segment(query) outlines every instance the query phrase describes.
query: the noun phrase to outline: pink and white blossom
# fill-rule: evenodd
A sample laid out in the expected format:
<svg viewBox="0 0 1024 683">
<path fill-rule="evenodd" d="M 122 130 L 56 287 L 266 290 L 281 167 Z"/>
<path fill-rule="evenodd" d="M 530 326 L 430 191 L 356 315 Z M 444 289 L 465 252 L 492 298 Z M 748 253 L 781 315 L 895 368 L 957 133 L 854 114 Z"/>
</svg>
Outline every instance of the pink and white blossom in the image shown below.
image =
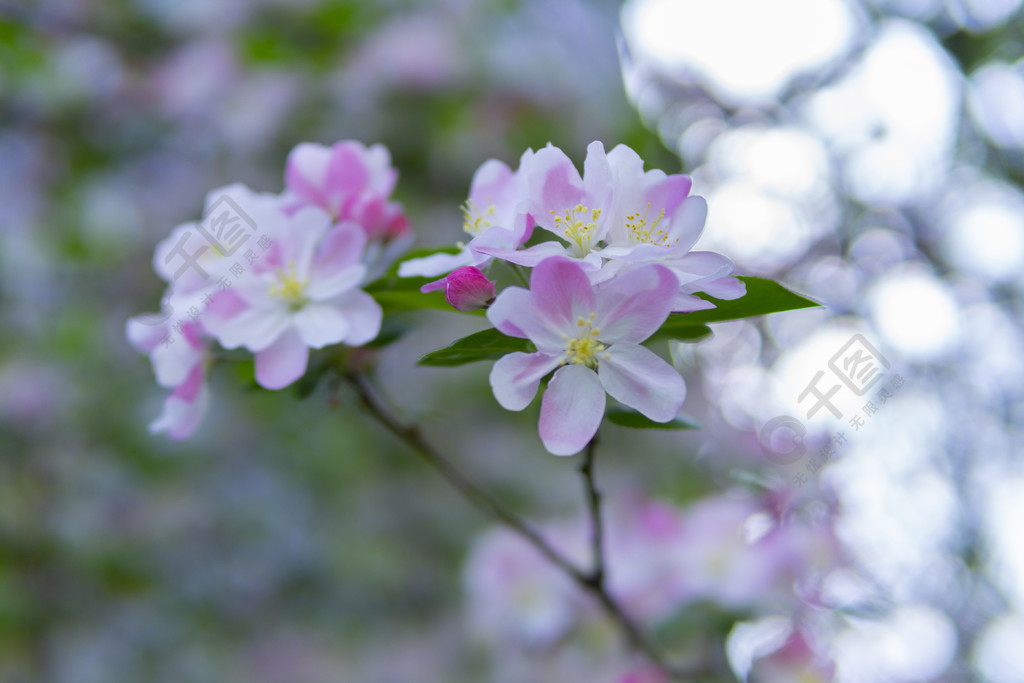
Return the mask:
<svg viewBox="0 0 1024 683">
<path fill-rule="evenodd" d="M 354 223 L 332 224 L 331 216 L 319 208 L 306 207 L 289 216 L 282 215 L 268 252 L 229 288 L 218 292 L 213 298 L 203 317 L 205 327 L 226 349 L 245 347 L 256 354 L 256 381 L 265 388 L 279 389 L 292 383 L 305 373 L 310 349 L 343 342 L 355 346 L 366 344 L 378 335 L 382 317 L 381 308 L 372 297 L 358 288 L 367 268 L 361 261 L 366 241 L 365 232 Z"/>
<path fill-rule="evenodd" d="M 499 528 L 488 532 L 475 542 L 466 563 L 463 580 L 468 600 L 469 620 L 474 630 L 491 644 L 511 641 L 527 647 L 550 645 L 565 635 L 576 622 L 580 613 L 583 598 L 573 581 L 532 546 L 510 530 Z M 550 530 L 543 532 L 552 541 L 557 542 Z"/>
<path fill-rule="evenodd" d="M 835 680 L 836 668 L 835 662 L 826 654 L 825 644 L 817 641 L 805 627 L 796 625 L 780 648 L 755 661 L 750 672 L 748 679 L 760 683 L 789 683 L 796 681 L 803 683 L 829 683 Z"/>
<path fill-rule="evenodd" d="M 606 153 L 601 141 L 589 144 L 582 177 L 565 153 L 550 144 L 532 156 L 526 169 L 527 186 L 524 206 L 540 227 L 560 238 L 524 248 L 490 245 L 477 245 L 478 252 L 531 268 L 550 256 L 563 256 L 579 261 L 593 282 L 604 281 L 645 263 L 665 266 L 676 275 L 679 285 L 671 311 L 686 312 L 715 307 L 712 303 L 693 295 L 699 291 L 721 299 L 736 299 L 746 294 L 743 282 L 731 276 L 735 265 L 718 253 L 690 251 L 702 233 L 708 205 L 702 197 L 690 196 L 691 178 L 681 174 L 668 175 L 659 170 L 644 171 L 642 158 L 623 144 Z"/>
<path fill-rule="evenodd" d="M 304 207 L 315 206 L 324 210 L 337 222 L 351 222 L 357 224 L 365 231 L 368 243 L 385 243 L 409 234 L 409 223 L 399 203 L 388 200 L 397 180 L 398 171 L 391 166 L 390 154 L 385 146 L 379 144 L 368 147 L 356 141 L 338 141 L 331 147 L 310 143 L 299 144 L 290 153 L 286 164 L 284 197 L 287 210 L 292 212 Z"/>
<path fill-rule="evenodd" d="M 559 237 L 562 241 L 546 241 L 521 250 L 488 246 L 479 248 L 484 253 L 522 266 L 533 267 L 551 256 L 562 256 L 579 261 L 588 271 L 597 271 L 604 261 L 595 251 L 611 227 L 614 194 L 614 176 L 600 142 L 594 142 L 589 146 L 582 176 L 564 152 L 550 144 L 533 155 L 526 170 L 526 194 L 525 205 L 529 213 L 540 227 Z"/>
<path fill-rule="evenodd" d="M 460 251 L 454 254 L 440 253 L 403 262 L 398 272 L 401 277 L 425 276 L 432 277 L 465 266 L 485 267 L 495 258 L 484 250 L 516 251 L 532 234 L 533 222 L 525 204 L 527 197 L 526 173 L 535 154 L 529 149 L 521 157 L 518 170 L 514 172 L 502 161 L 491 159 L 482 164 L 474 174 L 468 198 L 463 207 L 463 231 L 471 237 L 469 242 L 460 246 Z"/>
<path fill-rule="evenodd" d="M 542 378 L 555 371 L 542 400 L 539 433 L 546 450 L 558 456 L 579 452 L 596 433 L 605 413 L 605 393 L 657 422 L 667 422 L 676 416 L 687 393 L 682 379 L 669 364 L 641 344 L 665 322 L 678 284 L 671 272 L 659 266 L 641 267 L 601 284 L 592 285 L 580 264 L 569 259 L 554 257 L 541 262 L 532 272 L 530 290 L 512 286 L 502 291 L 486 313 L 491 323 L 505 335 L 530 339 L 538 349 L 535 353 L 511 353 L 496 361 L 489 380 L 498 403 L 508 410 L 522 410 L 533 400 Z"/>
<path fill-rule="evenodd" d="M 659 169 L 644 171 L 644 162 L 636 152 L 627 146 L 619 144 L 604 156 L 613 176 L 614 198 L 609 230 L 599 254 L 610 261 L 604 266 L 613 270 L 638 264 L 656 263 L 667 267 L 675 273 L 680 283 L 680 290 L 672 310 L 676 312 L 687 312 L 715 307 L 709 302 L 692 295 L 696 292 L 703 292 L 717 298 L 729 300 L 742 297 L 746 289 L 741 281 L 731 276 L 734 266 L 730 260 L 715 252 L 691 252 L 703 230 L 708 205 L 702 197 L 689 195 L 692 183 L 688 176 L 681 174 L 668 175 Z M 602 145 L 592 145 L 587 154 L 599 157 L 605 153 Z M 601 279 L 605 275 L 596 275 L 591 279 Z"/>
</svg>

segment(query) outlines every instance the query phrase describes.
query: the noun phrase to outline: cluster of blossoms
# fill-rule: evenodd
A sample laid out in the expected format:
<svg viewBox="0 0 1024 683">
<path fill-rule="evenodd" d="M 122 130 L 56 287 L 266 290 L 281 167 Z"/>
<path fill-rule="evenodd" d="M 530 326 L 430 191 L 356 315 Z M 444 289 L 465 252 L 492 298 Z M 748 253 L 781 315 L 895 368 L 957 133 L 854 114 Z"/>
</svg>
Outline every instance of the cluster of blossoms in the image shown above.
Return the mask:
<svg viewBox="0 0 1024 683">
<path fill-rule="evenodd" d="M 503 334 L 528 340 L 534 351 L 511 353 L 495 363 L 490 380 L 497 401 L 508 410 L 524 410 L 550 375 L 541 405 L 539 432 L 547 451 L 564 456 L 580 451 L 596 433 L 605 414 L 606 395 L 659 423 L 675 418 L 687 393 L 684 382 L 672 367 L 643 344 L 671 315 L 715 307 L 697 291 L 726 301 L 744 295 L 744 283 L 731 275 L 734 265 L 720 254 L 691 251 L 703 228 L 707 203 L 690 194 L 689 177 L 644 170 L 640 156 L 622 144 L 607 153 L 599 141 L 589 146 L 582 176 L 564 153 L 553 146 L 523 154 L 517 171 L 491 159 L 476 171 L 464 209 L 464 229 L 472 238 L 453 253 L 438 253 L 399 264 L 400 277 L 449 275 L 423 286 L 424 293 L 441 288 L 454 308 L 465 312 L 487 307 L 487 319 Z M 282 194 L 258 193 L 238 184 L 209 193 L 202 221 L 180 225 L 157 247 L 153 265 L 168 285 L 162 314 L 133 317 L 126 330 L 131 344 L 151 357 L 159 384 L 171 390 L 162 414 L 150 427 L 180 439 L 193 433 L 208 403 L 206 380 L 213 341 L 228 350 L 242 347 L 255 354 L 256 382 L 270 390 L 285 387 L 305 374 L 310 350 L 341 343 L 358 347 L 376 338 L 382 322 L 382 307 L 361 288 L 385 269 L 412 240 L 408 220 L 390 196 L 397 177 L 386 148 L 347 141 L 328 147 L 302 143 L 289 154 Z M 521 269 L 531 268 L 529 288 L 508 287 L 499 293 L 483 270 L 501 260 L 527 278 Z"/>
<path fill-rule="evenodd" d="M 257 193 L 239 184 L 212 191 L 207 197 L 203 220 L 179 225 L 156 248 L 153 265 L 167 285 L 162 313 L 137 316 L 127 322 L 127 338 L 138 350 L 149 355 L 159 384 L 171 390 L 162 413 L 149 427 L 177 439 L 187 438 L 197 427 L 209 401 L 206 382 L 214 341 L 226 349 L 245 348 L 255 355 L 256 381 L 267 389 L 281 389 L 305 374 L 310 350 L 341 343 L 358 347 L 376 338 L 381 325 L 382 307 L 360 288 L 412 241 L 408 222 L 400 206 L 389 199 L 398 175 L 385 148 L 345 140 L 330 147 L 301 143 L 289 155 L 282 194 Z"/>
<path fill-rule="evenodd" d="M 671 315 L 715 307 L 696 292 L 727 300 L 744 296 L 744 283 L 731 275 L 734 265 L 721 254 L 691 251 L 703 228 L 707 205 L 702 198 L 688 195 L 692 184 L 688 176 L 644 169 L 641 157 L 622 144 L 607 152 L 599 141 L 589 145 L 582 176 L 564 152 L 551 145 L 537 152 L 526 151 L 516 172 L 495 159 L 484 163 L 475 174 L 464 210 L 464 230 L 472 238 L 454 254 L 443 253 L 406 261 L 398 268 L 401 277 L 449 275 L 423 286 L 425 292 L 443 288 L 448 301 L 459 311 L 488 306 L 487 318 L 503 334 L 530 340 L 536 353 L 512 353 L 496 362 L 490 380 L 497 401 L 508 410 L 523 410 L 533 399 L 543 378 L 554 372 L 542 399 L 539 434 L 548 452 L 566 456 L 580 451 L 596 433 L 606 410 L 606 394 L 659 423 L 675 418 L 685 398 L 685 384 L 671 366 L 642 345 Z M 482 272 L 497 259 L 516 269 L 531 268 L 529 288 L 509 287 L 496 295 L 494 283 Z"/>
<path fill-rule="evenodd" d="M 719 496 L 698 501 L 683 509 L 664 502 L 640 499 L 610 506 L 605 539 L 605 569 L 608 591 L 637 623 L 649 627 L 667 624 L 689 606 L 701 603 L 752 615 L 789 615 L 795 619 L 792 634 L 785 644 L 756 665 L 759 671 L 786 671 L 758 681 L 830 681 L 832 666 L 824 652 L 815 651 L 801 630 L 800 615 L 819 606 L 822 579 L 845 562 L 830 522 L 813 522 L 800 517 L 778 518 L 768 502 Z M 468 615 L 474 631 L 499 655 L 510 647 L 536 651 L 567 643 L 584 648 L 593 623 L 601 621 L 602 611 L 568 578 L 521 538 L 504 529 L 493 529 L 477 539 L 464 568 Z M 543 524 L 539 530 L 551 545 L 581 565 L 585 565 L 589 553 L 586 517 Z M 648 680 L 636 674 L 621 673 L 614 681 Z"/>
</svg>

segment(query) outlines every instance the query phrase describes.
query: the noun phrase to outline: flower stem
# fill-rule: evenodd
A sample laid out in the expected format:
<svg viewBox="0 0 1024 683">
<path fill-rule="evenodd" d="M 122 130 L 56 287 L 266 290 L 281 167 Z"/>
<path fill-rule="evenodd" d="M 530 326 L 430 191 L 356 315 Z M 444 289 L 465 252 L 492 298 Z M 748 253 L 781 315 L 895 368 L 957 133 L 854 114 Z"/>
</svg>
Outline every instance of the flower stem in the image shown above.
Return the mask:
<svg viewBox="0 0 1024 683">
<path fill-rule="evenodd" d="M 423 438 L 418 427 L 414 425 L 405 425 L 394 416 L 377 396 L 370 383 L 361 373 L 349 372 L 344 377 L 352 385 L 364 406 L 376 420 L 401 440 L 436 470 L 460 493 L 482 511 L 500 521 L 521 536 L 549 560 L 572 577 L 578 582 L 587 580 L 585 575 L 551 546 L 539 533 L 468 479 L 461 471 Z"/>
<path fill-rule="evenodd" d="M 597 488 L 594 473 L 594 461 L 598 436 L 595 434 L 586 447 L 583 460 L 580 465 L 579 470 L 584 482 L 584 489 L 591 525 L 591 550 L 592 562 L 589 580 L 598 585 L 603 586 L 605 577 L 604 544 L 604 535 L 601 511 L 601 495 Z"/>
<path fill-rule="evenodd" d="M 671 666 L 655 646 L 647 638 L 608 591 L 605 580 L 603 544 L 603 526 L 600 513 L 601 497 L 594 484 L 593 467 L 596 437 L 589 442 L 580 470 L 583 475 L 592 524 L 593 568 L 588 572 L 582 571 L 555 549 L 531 526 L 486 493 L 470 480 L 450 461 L 425 440 L 417 426 L 405 424 L 396 417 L 378 396 L 368 379 L 356 370 L 343 373 L 344 379 L 351 385 L 367 411 L 384 427 L 408 446 L 436 470 L 461 494 L 482 511 L 510 528 L 573 580 L 576 584 L 596 598 L 609 618 L 616 623 L 630 647 L 642 653 L 656 666 L 673 679 L 681 680 L 696 673 Z"/>
</svg>

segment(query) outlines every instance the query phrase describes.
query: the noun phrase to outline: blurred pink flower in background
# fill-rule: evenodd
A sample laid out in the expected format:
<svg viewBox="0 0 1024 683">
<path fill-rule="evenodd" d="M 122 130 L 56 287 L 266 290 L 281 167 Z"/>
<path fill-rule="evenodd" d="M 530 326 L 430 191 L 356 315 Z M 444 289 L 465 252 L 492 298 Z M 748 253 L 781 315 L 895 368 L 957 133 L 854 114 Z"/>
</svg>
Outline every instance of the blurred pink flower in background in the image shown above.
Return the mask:
<svg viewBox="0 0 1024 683">
<path fill-rule="evenodd" d="M 179 334 L 166 322 L 154 325 L 151 321 L 153 314 L 145 314 L 129 320 L 126 326 L 126 336 L 135 349 L 149 355 L 159 384 L 173 390 L 165 400 L 162 414 L 148 426 L 152 433 L 165 433 L 174 440 L 185 440 L 195 431 L 207 409 L 209 402 L 209 393 L 206 381 L 206 374 L 208 359 L 208 343 L 204 340 L 205 332 L 199 322 L 188 322 L 181 326 Z"/>
<path fill-rule="evenodd" d="M 810 567 L 833 569 L 843 561 L 830 524 L 818 524 L 796 515 L 783 522 L 776 522 L 767 499 L 737 499 L 717 494 L 682 508 L 668 502 L 635 497 L 612 499 L 606 509 L 605 559 L 608 591 L 645 630 L 667 623 L 697 601 L 725 610 L 742 610 L 757 615 L 797 615 L 815 607 L 806 603 L 796 583 Z M 497 664 L 512 649 L 548 646 L 585 647 L 581 641 L 594 636 L 588 625 L 604 618 L 598 606 L 537 551 L 508 530 L 494 529 L 477 538 L 464 565 L 464 583 L 471 628 L 493 649 Z M 553 547 L 579 566 L 588 566 L 590 520 L 583 515 L 539 524 L 538 529 Z M 792 672 L 828 673 L 828 663 L 820 664 L 818 646 L 807 641 L 802 631 L 797 631 L 759 666 L 764 671 L 785 668 Z M 826 562 L 810 556 L 802 543 L 812 532 L 830 536 L 835 553 Z M 620 681 L 661 681 L 660 674 L 650 668 L 627 668 Z M 763 679 L 769 681 L 802 680 L 797 677 Z"/>
<path fill-rule="evenodd" d="M 360 225 L 365 232 L 368 241 L 387 242 L 406 235 L 411 229 L 399 203 L 388 201 L 398 177 L 398 171 L 391 166 L 390 152 L 382 145 L 373 145 L 368 148 L 356 141 L 341 141 L 329 147 L 311 143 L 298 144 L 290 153 L 286 164 L 284 201 L 288 213 L 305 206 L 317 206 L 327 211 L 335 221 L 351 221 Z"/>
<path fill-rule="evenodd" d="M 354 223 L 343 223 L 332 226 L 330 217 L 319 208 L 307 207 L 289 217 L 282 214 L 277 229 L 271 231 L 272 247 L 264 258 L 255 262 L 231 287 L 215 294 L 204 316 L 204 324 L 225 348 L 231 349 L 243 346 L 256 354 L 256 380 L 267 389 L 279 389 L 292 383 L 305 373 L 310 349 L 343 342 L 355 346 L 371 341 L 380 330 L 382 310 L 373 298 L 358 288 L 366 272 L 361 260 L 366 240 L 365 233 Z"/>
<path fill-rule="evenodd" d="M 550 645 L 565 635 L 576 622 L 580 609 L 581 596 L 569 577 L 513 532 L 504 528 L 495 528 L 477 539 L 465 563 L 463 581 L 468 601 L 469 625 L 487 642 L 497 645 L 510 641 L 521 646 L 534 647 Z M 555 533 L 548 527 L 543 533 L 558 547 L 562 547 L 568 535 Z"/>
<path fill-rule="evenodd" d="M 791 683 L 795 681 L 802 683 L 828 683 L 834 680 L 836 669 L 835 663 L 823 656 L 821 643 L 812 643 L 807 634 L 801 627 L 797 626 L 792 631 L 781 647 L 755 661 L 747 679 L 753 683 Z"/>
</svg>

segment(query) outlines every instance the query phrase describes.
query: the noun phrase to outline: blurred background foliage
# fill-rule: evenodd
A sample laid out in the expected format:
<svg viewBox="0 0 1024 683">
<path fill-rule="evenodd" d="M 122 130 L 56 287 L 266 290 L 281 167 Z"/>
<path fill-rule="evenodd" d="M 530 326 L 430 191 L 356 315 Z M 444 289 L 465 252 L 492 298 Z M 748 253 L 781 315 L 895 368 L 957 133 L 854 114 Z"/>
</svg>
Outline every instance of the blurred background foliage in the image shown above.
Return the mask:
<svg viewBox="0 0 1024 683">
<path fill-rule="evenodd" d="M 196 437 L 181 445 L 148 435 L 144 426 L 159 412 L 161 396 L 145 360 L 123 340 L 128 316 L 158 307 L 162 285 L 150 267 L 152 248 L 178 223 L 198 217 L 206 191 L 239 180 L 262 192 L 280 190 L 286 153 L 300 141 L 384 143 L 401 173 L 397 190 L 423 246 L 458 240 L 461 205 L 476 167 L 490 156 L 514 165 L 524 149 L 553 142 L 579 162 L 590 140 L 632 145 L 652 168 L 690 172 L 711 206 L 707 245 L 736 259 L 740 272 L 773 276 L 829 304 L 826 312 L 785 314 L 778 322 L 724 325 L 712 343 L 678 353 L 692 392 L 686 408 L 706 426 L 700 434 L 640 433 L 610 426 L 603 437 L 598 477 L 612 494 L 638 491 L 680 503 L 726 488 L 793 476 L 762 460 L 756 432 L 772 415 L 795 411 L 808 374 L 787 375 L 787 351 L 813 372 L 816 334 L 865 332 L 908 380 L 897 406 L 834 467 L 839 497 L 851 515 L 845 538 L 864 565 L 859 596 L 884 611 L 928 607 L 926 623 L 953 633 L 952 644 L 904 669 L 848 674 L 848 680 L 1021 680 L 1005 648 L 988 655 L 978 640 L 993 623 L 1012 635 L 1024 629 L 1020 525 L 1022 389 L 1020 302 L 1024 256 L 1024 84 L 1019 1 L 783 2 L 757 45 L 684 0 L 673 3 L 684 12 L 651 20 L 673 2 L 554 0 L 335 1 L 303 0 L 37 0 L 0 3 L 0 626 L 0 681 L 473 681 L 490 679 L 490 664 L 463 625 L 460 568 L 470 540 L 486 521 L 362 414 L 349 393 L 324 385 L 307 398 L 256 390 L 244 367 L 215 369 L 213 408 Z M 416 332 L 380 353 L 378 375 L 390 399 L 498 496 L 533 520 L 574 513 L 582 506 L 574 461 L 547 456 L 536 441 L 536 405 L 521 415 L 502 412 L 489 396 L 486 367 L 416 368 L 417 356 L 478 328 L 461 316 L 424 312 Z M 696 33 L 718 42 L 748 75 L 816 33 L 831 41 L 820 54 L 785 59 L 776 80 L 736 80 L 720 53 L 700 54 Z M 817 100 L 863 71 L 908 74 L 879 92 Z M 887 108 L 887 93 L 902 91 L 924 109 Z M 847 18 L 838 29 L 820 14 L 827 5 Z M 932 516 L 926 532 L 906 520 Z"/>
</svg>

